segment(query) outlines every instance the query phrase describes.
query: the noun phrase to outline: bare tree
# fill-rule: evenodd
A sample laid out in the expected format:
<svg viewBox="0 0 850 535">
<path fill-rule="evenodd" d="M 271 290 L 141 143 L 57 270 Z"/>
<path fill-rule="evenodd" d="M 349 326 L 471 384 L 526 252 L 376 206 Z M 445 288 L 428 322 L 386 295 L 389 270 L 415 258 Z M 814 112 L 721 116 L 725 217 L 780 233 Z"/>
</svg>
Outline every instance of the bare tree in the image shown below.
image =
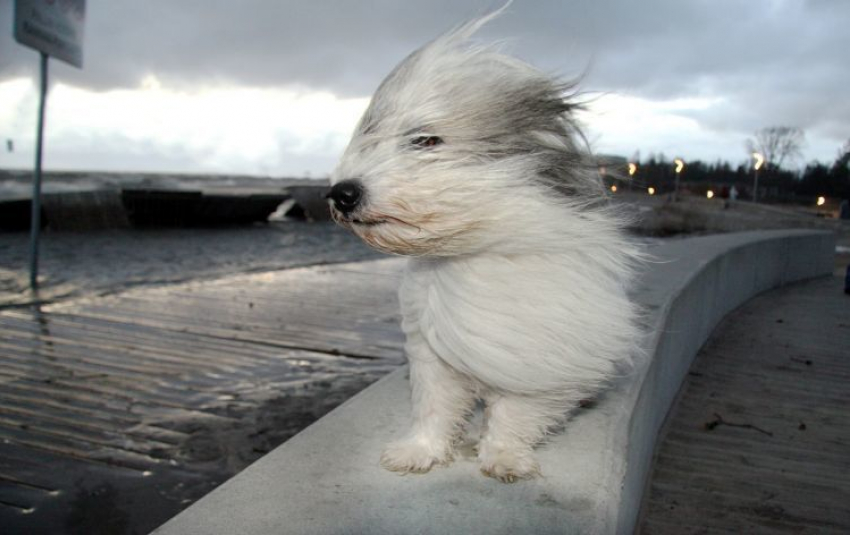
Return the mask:
<svg viewBox="0 0 850 535">
<path fill-rule="evenodd" d="M 803 130 L 799 128 L 778 126 L 779 127 L 765 127 L 755 132 L 754 138 L 747 139 L 745 143 L 748 153 L 758 152 L 763 156 L 769 168 L 779 168 L 787 160 L 792 160 L 802 156 L 802 149 L 805 139 Z"/>
<path fill-rule="evenodd" d="M 837 155 L 837 159 L 845 159 L 850 157 L 850 140 L 849 138 L 839 150 Z"/>
<path fill-rule="evenodd" d="M 841 170 L 847 170 L 850 165 L 850 138 L 839 150 L 833 167 L 835 173 Z"/>
</svg>

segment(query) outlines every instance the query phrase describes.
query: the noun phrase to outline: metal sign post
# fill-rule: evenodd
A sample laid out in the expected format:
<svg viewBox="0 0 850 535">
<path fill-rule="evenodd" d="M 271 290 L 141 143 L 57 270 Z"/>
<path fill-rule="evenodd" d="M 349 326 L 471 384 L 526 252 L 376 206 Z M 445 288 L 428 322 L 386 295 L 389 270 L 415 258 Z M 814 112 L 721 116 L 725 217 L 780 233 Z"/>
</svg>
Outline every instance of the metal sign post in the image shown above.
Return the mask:
<svg viewBox="0 0 850 535">
<path fill-rule="evenodd" d="M 680 175 L 685 165 L 684 161 L 680 158 L 676 158 L 674 161 L 675 167 L 675 187 L 673 197 L 673 201 L 678 201 L 679 197 L 679 183 Z"/>
<path fill-rule="evenodd" d="M 37 128 L 35 166 L 31 207 L 30 276 L 30 288 L 36 291 L 38 284 L 38 257 L 41 220 L 41 194 L 43 139 L 49 56 L 54 57 L 77 67 L 82 67 L 82 46 L 85 11 L 85 0 L 16 0 L 15 11 L 14 37 L 20 44 L 36 49 L 40 54 L 40 97 Z"/>
<path fill-rule="evenodd" d="M 35 166 L 31 207 L 30 272 L 30 288 L 34 290 L 38 287 L 37 277 L 38 271 L 38 255 L 41 220 L 41 201 L 42 163 L 44 121 L 46 100 L 48 68 L 48 55 L 44 52 L 40 52 L 40 95 L 37 130 L 36 145 Z"/>
<path fill-rule="evenodd" d="M 753 151 L 752 155 L 755 160 L 754 169 L 754 181 L 752 201 L 755 204 L 758 200 L 758 187 L 759 171 L 761 167 L 765 160 L 762 154 Z"/>
</svg>

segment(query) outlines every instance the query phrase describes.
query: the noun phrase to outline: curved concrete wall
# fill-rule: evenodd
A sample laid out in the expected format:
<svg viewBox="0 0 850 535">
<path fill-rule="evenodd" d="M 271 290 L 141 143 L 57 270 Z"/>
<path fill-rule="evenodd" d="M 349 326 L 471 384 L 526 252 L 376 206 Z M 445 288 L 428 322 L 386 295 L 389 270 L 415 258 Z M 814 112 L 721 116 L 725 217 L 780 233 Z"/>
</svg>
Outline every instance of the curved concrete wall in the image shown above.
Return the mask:
<svg viewBox="0 0 850 535">
<path fill-rule="evenodd" d="M 646 309 L 649 334 L 644 343 L 648 357 L 633 376 L 607 395 L 592 409 L 580 411 L 539 453 L 543 477 L 507 486 L 480 475 L 471 451 L 448 468 L 437 469 L 424 476 L 399 476 L 382 470 L 377 462 L 383 445 L 407 429 L 410 391 L 402 369 L 373 385 L 208 495 L 155 532 L 159 534 L 382 533 L 630 533 L 634 530 L 658 432 L 694 357 L 720 318 L 760 291 L 832 272 L 835 238 L 827 232 L 773 231 L 712 236 L 671 241 L 652 250 L 656 260 L 647 271 L 635 297 Z"/>
</svg>

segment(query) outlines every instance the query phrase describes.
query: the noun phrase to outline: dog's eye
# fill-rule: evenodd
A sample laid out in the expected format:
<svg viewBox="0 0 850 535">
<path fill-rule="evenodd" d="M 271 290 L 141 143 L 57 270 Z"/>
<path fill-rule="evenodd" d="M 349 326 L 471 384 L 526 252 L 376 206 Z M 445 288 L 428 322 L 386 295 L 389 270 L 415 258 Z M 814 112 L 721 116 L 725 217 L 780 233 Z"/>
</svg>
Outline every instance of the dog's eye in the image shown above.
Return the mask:
<svg viewBox="0 0 850 535">
<path fill-rule="evenodd" d="M 439 137 L 435 136 L 419 136 L 412 139 L 411 143 L 416 146 L 425 148 L 428 147 L 433 147 L 442 144 L 443 140 Z"/>
</svg>

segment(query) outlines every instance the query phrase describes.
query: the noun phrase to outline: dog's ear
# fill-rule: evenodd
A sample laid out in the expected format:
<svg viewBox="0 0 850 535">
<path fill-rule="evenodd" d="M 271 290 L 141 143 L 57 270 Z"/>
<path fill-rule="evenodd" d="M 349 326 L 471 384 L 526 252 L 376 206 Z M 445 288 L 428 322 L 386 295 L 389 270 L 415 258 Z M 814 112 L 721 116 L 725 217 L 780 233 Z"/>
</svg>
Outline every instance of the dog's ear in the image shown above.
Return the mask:
<svg viewBox="0 0 850 535">
<path fill-rule="evenodd" d="M 356 131 L 362 135 L 369 135 L 378 130 L 382 117 L 388 114 L 391 110 L 386 108 L 392 104 L 384 102 L 384 95 L 393 93 L 393 87 L 402 86 L 406 81 L 422 57 L 432 54 L 439 55 L 447 50 L 461 48 L 483 26 L 503 13 L 511 4 L 513 0 L 509 0 L 498 9 L 466 22 L 440 36 L 411 53 L 394 68 L 385 78 L 377 89 L 369 106 L 358 124 Z"/>
</svg>

